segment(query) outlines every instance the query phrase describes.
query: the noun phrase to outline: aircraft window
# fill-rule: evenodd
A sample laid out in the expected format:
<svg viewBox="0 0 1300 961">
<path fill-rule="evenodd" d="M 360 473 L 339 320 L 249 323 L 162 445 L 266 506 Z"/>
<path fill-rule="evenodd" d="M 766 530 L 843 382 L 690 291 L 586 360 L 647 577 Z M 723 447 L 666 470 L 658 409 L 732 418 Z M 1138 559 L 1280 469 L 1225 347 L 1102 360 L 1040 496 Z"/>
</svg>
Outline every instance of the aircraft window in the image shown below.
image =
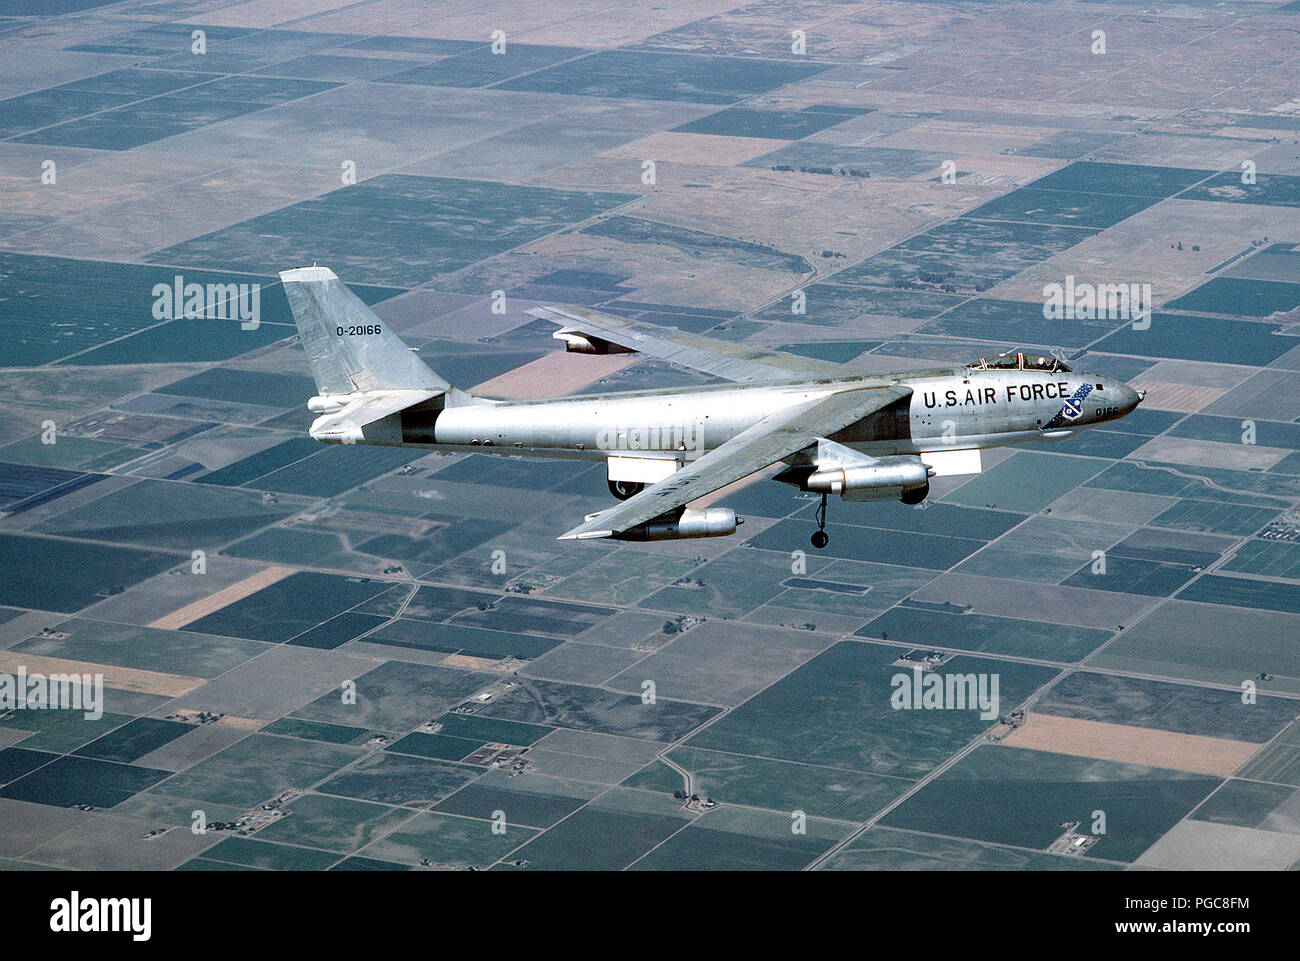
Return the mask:
<svg viewBox="0 0 1300 961">
<path fill-rule="evenodd" d="M 1054 357 L 1043 355 L 1033 355 L 1025 354 L 1024 359 L 1024 369 L 1054 372 L 1068 372 L 1069 368 Z"/>
<path fill-rule="evenodd" d="M 976 363 L 969 366 L 973 368 L 993 370 L 1038 370 L 1052 372 L 1069 372 L 1070 368 L 1053 356 L 1037 354 L 1028 354 L 1021 352 L 1008 352 L 989 358 L 982 358 Z"/>
<path fill-rule="evenodd" d="M 991 369 L 1018 369 L 1019 365 L 1017 354 L 1011 354 L 1000 354 L 988 361 L 987 366 Z"/>
</svg>

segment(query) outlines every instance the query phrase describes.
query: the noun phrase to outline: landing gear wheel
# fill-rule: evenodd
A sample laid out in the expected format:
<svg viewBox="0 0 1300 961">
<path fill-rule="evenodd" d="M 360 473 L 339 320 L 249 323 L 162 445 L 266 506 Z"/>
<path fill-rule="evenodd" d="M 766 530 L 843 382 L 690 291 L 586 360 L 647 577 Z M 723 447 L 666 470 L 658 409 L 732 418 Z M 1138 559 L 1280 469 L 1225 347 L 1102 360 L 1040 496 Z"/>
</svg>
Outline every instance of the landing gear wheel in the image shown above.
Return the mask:
<svg viewBox="0 0 1300 961">
<path fill-rule="evenodd" d="M 619 500 L 626 500 L 641 492 L 644 488 L 644 483 L 625 481 L 616 481 L 610 480 L 608 483 L 608 488 L 611 494 Z"/>
<path fill-rule="evenodd" d="M 820 503 L 815 513 L 815 519 L 819 529 L 811 536 L 811 544 L 818 549 L 824 549 L 829 542 L 829 538 L 825 531 L 827 507 L 827 494 L 822 492 Z"/>
</svg>

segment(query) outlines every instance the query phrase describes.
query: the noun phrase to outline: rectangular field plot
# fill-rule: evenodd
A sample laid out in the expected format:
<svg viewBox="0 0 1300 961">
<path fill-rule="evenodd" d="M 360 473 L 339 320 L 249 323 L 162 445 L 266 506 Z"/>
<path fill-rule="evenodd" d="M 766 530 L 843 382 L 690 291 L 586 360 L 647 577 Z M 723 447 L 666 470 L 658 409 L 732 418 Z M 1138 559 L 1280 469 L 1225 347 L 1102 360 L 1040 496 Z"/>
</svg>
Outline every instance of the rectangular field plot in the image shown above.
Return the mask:
<svg viewBox="0 0 1300 961">
<path fill-rule="evenodd" d="M 809 818 L 805 823 L 806 833 L 797 835 L 791 832 L 789 815 L 779 812 L 753 811 L 727 806 L 712 810 L 669 838 L 634 864 L 634 870 L 697 870 L 701 868 L 718 871 L 765 870 L 791 871 L 800 869 L 822 854 L 848 833 L 849 827 Z"/>
<path fill-rule="evenodd" d="M 295 437 L 211 472 L 197 479 L 199 483 L 223 486 L 238 486 L 255 482 L 260 477 L 288 466 L 322 451 L 321 443 L 309 437 Z"/>
<path fill-rule="evenodd" d="M 963 537 L 949 537 L 838 524 L 824 555 L 854 560 L 941 570 L 947 569 L 984 546 L 984 541 Z M 784 564 L 788 575 L 790 545 L 803 545 L 816 529 L 814 521 L 794 518 L 780 521 L 749 541 L 751 546 L 784 553 Z M 868 510 L 874 505 L 862 505 Z"/>
<path fill-rule="evenodd" d="M 508 81 L 499 86 L 503 89 L 588 96 L 730 104 L 809 77 L 829 68 L 829 64 L 806 64 L 784 61 L 644 52 L 631 50 L 601 51 L 580 59 Z"/>
<path fill-rule="evenodd" d="M 797 141 L 745 162 L 742 166 L 779 171 L 795 171 L 805 173 L 866 178 L 877 176 L 908 178 L 918 176 L 938 167 L 945 157 L 937 152 L 899 148 L 846 146 L 812 141 Z"/>
<path fill-rule="evenodd" d="M 1167 433 L 1172 437 L 1185 437 L 1236 444 L 1244 443 L 1248 439 L 1241 418 L 1195 414 L 1187 417 Z M 1253 430 L 1253 442 L 1261 446 L 1288 449 L 1300 449 L 1300 424 L 1252 419 L 1249 424 Z"/>
<path fill-rule="evenodd" d="M 0 573 L 0 603 L 12 606 L 72 613 L 179 564 L 183 558 L 176 554 L 13 534 L 0 534 Z M 58 578 L 49 576 L 51 571 L 59 571 Z"/>
<path fill-rule="evenodd" d="M 984 746 L 971 753 L 881 820 L 887 826 L 1044 850 L 1064 833 L 1063 824 L 1076 823 L 1088 831 L 1095 810 L 1106 812 L 1106 834 L 1084 856 L 1131 862 L 1180 820 L 1221 783 L 1220 779 L 1170 770 L 998 746 Z"/>
<path fill-rule="evenodd" d="M 1259 204 L 1296 207 L 1300 205 L 1300 176 L 1276 174 L 1259 175 L 1255 184 L 1243 184 L 1240 172 L 1226 171 L 1214 176 L 1205 182 L 1185 191 L 1179 195 L 1179 199 L 1224 201 L 1234 203 Z"/>
<path fill-rule="evenodd" d="M 1095 561 L 1086 563 L 1060 583 L 1069 586 L 1157 597 L 1169 597 L 1195 576 L 1195 571 L 1189 566 L 1121 556 L 1106 557 L 1104 572 L 1094 570 Z"/>
<path fill-rule="evenodd" d="M 313 793 L 307 793 L 291 801 L 285 808 L 288 815 L 258 832 L 258 837 L 267 841 L 322 847 L 342 853 L 353 852 L 411 817 L 409 811 L 368 802 Z"/>
<path fill-rule="evenodd" d="M 803 288 L 805 313 L 797 316 L 791 312 L 792 301 L 787 297 L 755 314 L 756 319 L 775 322 L 790 321 L 834 327 L 846 326 L 864 315 L 897 316 L 916 319 L 930 319 L 964 301 L 965 297 L 928 290 L 913 291 L 890 288 L 852 286 L 854 275 L 834 274 L 832 281 L 815 283 Z"/>
<path fill-rule="evenodd" d="M 1276 611 L 1292 614 L 1300 614 L 1300 585 L 1287 584 L 1244 577 L 1232 577 L 1206 573 L 1178 594 L 1180 600 Z"/>
<path fill-rule="evenodd" d="M 868 870 L 887 871 L 942 870 L 998 871 L 1027 869 L 1032 871 L 1106 869 L 1105 863 L 1079 858 L 1032 852 L 1007 846 L 942 837 L 876 826 L 852 842 L 830 859 L 826 866 L 830 870 Z"/>
<path fill-rule="evenodd" d="M 1266 673 L 1273 679 L 1258 682 L 1261 690 L 1280 690 L 1300 694 L 1300 656 L 1292 640 L 1300 631 L 1300 616 L 1273 611 L 1190 603 L 1176 598 L 1153 611 L 1096 657 L 1095 666 L 1227 685 L 1239 689 L 1242 681 Z"/>
<path fill-rule="evenodd" d="M 797 110 L 776 110 L 745 107 L 733 107 L 698 119 L 675 128 L 673 132 L 732 136 L 781 140 L 796 140 L 843 122 L 850 118 L 843 114 L 830 113 L 814 106 Z"/>
<path fill-rule="evenodd" d="M 126 67 L 78 80 L 52 88 L 48 92 L 60 91 L 64 92 L 87 91 L 124 95 L 140 98 L 156 96 L 199 84 L 211 82 L 212 74 L 190 71 L 149 69 L 142 67 Z"/>
<path fill-rule="evenodd" d="M 366 847 L 366 854 L 405 864 L 419 864 L 426 867 L 444 870 L 488 867 L 515 848 L 531 839 L 538 832 L 509 823 L 505 834 L 494 834 L 492 821 L 423 813 Z"/>
<path fill-rule="evenodd" d="M 325 870 L 340 858 L 336 853 L 240 837 L 228 837 L 203 853 L 204 869 L 208 870 L 225 864 L 237 869 L 280 870 L 294 871 Z"/>
<path fill-rule="evenodd" d="M 632 195 L 512 185 L 480 181 L 386 174 L 217 231 L 154 254 L 154 258 L 168 263 L 240 266 L 256 269 L 284 260 L 284 249 L 309 250 L 349 283 L 356 279 L 404 287 L 416 287 L 439 274 L 457 270 L 481 259 L 515 247 L 634 199 Z"/>
<path fill-rule="evenodd" d="M 965 216 L 976 219 L 1015 221 L 1101 228 L 1109 227 L 1143 210 L 1157 202 L 1157 198 L 1133 196 L 1109 195 L 1053 189 L 1045 190 L 1033 187 L 1023 187 L 968 212 Z"/>
<path fill-rule="evenodd" d="M 654 741 L 669 742 L 678 740 L 719 713 L 719 708 L 660 699 L 650 712 L 639 695 L 622 694 L 597 688 L 520 677 L 514 688 L 477 707 L 476 713 L 489 717 L 532 724 L 543 724 Z"/>
<path fill-rule="evenodd" d="M 1262 697 L 1254 705 L 1243 705 L 1239 691 L 1227 691 L 1145 679 L 1078 671 L 1064 678 L 1043 694 L 1035 704 L 1035 712 L 1112 724 L 1122 724 L 1199 736 L 1264 744 L 1295 718 L 1297 711 L 1292 701 L 1279 698 Z"/>
<path fill-rule="evenodd" d="M 35 636 L 16 645 L 13 649 L 24 653 L 120 667 L 132 670 L 162 672 L 186 678 L 214 678 L 266 651 L 265 644 L 251 640 L 203 635 L 195 632 L 116 624 L 79 616 L 63 622 L 59 627 L 58 636 Z"/>
<path fill-rule="evenodd" d="M 1281 577 L 1295 580 L 1300 579 L 1300 543 L 1275 541 L 1251 540 L 1240 547 L 1232 558 L 1221 566 L 1219 570 L 1275 577 Z"/>
<path fill-rule="evenodd" d="M 962 486 L 945 498 L 945 502 L 982 507 L 1003 507 L 1019 511 L 1040 510 L 1105 469 L 1106 462 L 1096 459 L 1021 450 Z"/>
<path fill-rule="evenodd" d="M 1172 528 L 1197 532 L 1220 533 L 1244 536 L 1257 532 L 1275 518 L 1279 512 L 1275 507 L 1254 507 L 1242 504 L 1184 499 L 1148 522 L 1153 526 Z"/>
<path fill-rule="evenodd" d="M 513 853 L 512 857 L 529 861 L 529 870 L 617 870 L 627 866 L 690 823 L 691 815 L 680 808 L 677 801 L 616 789 L 578 810 Z"/>
<path fill-rule="evenodd" d="M 995 722 L 981 719 L 977 710 L 911 711 L 893 709 L 891 678 L 904 670 L 893 665 L 901 653 L 898 648 L 851 641 L 838 643 L 690 739 L 688 745 L 728 752 L 910 778 L 921 776 Z M 1002 712 L 1007 711 L 1056 674 L 1055 670 L 959 654 L 943 666 L 946 673 L 998 673 Z"/>
<path fill-rule="evenodd" d="M 1226 277 L 1217 277 L 1165 305 L 1166 309 L 1254 317 L 1265 317 L 1278 312 L 1288 312 L 1300 305 L 1300 284 Z"/>
<path fill-rule="evenodd" d="M 70 87 L 56 87 L 0 101 L 0 137 L 7 138 L 82 117 L 131 102 L 135 97 L 128 93 L 84 90 Z"/>
<path fill-rule="evenodd" d="M 25 731 L 31 734 L 21 737 L 22 748 L 10 748 L 0 753 L 0 784 L 38 766 L 34 763 L 43 757 L 45 761 L 52 760 L 52 755 L 70 752 L 129 722 L 128 716 L 105 712 L 102 717 L 93 720 L 86 717 L 84 712 L 55 710 L 23 710 L 14 712 L 0 724 L 0 729 L 11 739 Z M 106 684 L 111 683 L 111 678 L 106 678 Z M 106 698 L 113 695 L 106 691 Z M 19 762 L 18 769 L 12 767 Z"/>
<path fill-rule="evenodd" d="M 1210 176 L 1213 171 L 1158 166 L 1080 161 L 1069 165 L 1033 182 L 1030 186 L 1036 189 L 1141 197 L 1155 199 L 1167 198 Z"/>
<path fill-rule="evenodd" d="M 102 475 L 90 474 L 64 469 L 0 462 L 0 509 L 10 515 L 22 512 L 81 488 L 100 480 Z"/>
<path fill-rule="evenodd" d="M 100 760 L 64 755 L 9 783 L 0 792 L 0 796 L 34 803 L 66 807 L 85 804 L 100 808 L 111 808 L 168 776 L 170 772 Z"/>
<path fill-rule="evenodd" d="M 1242 767 L 1238 774 L 1242 778 L 1300 787 L 1300 721 L 1292 723 L 1283 733 Z"/>
<path fill-rule="evenodd" d="M 570 638 L 591 628 L 616 612 L 614 608 L 514 596 L 507 596 L 493 604 L 490 609 L 469 611 L 456 615 L 454 625 L 479 627 L 500 631 L 541 634 L 564 638 Z"/>
<path fill-rule="evenodd" d="M 1265 830 L 1281 830 L 1293 832 L 1296 825 L 1295 806 L 1292 800 L 1296 795 L 1296 789 L 1288 786 L 1240 780 L 1229 780 L 1190 815 L 1192 819 L 1249 828 L 1261 828 Z M 1275 811 L 1280 817 L 1274 818 Z"/>
<path fill-rule="evenodd" d="M 183 96 L 160 96 L 136 103 L 132 103 L 22 135 L 14 139 L 19 142 L 55 146 L 126 150 L 262 109 L 264 105 L 243 101 L 192 98 Z"/>
<path fill-rule="evenodd" d="M 187 629 L 197 632 L 277 642 L 286 641 L 390 588 L 389 583 L 311 572 L 298 572 L 224 608 L 187 625 Z"/>
<path fill-rule="evenodd" d="M 943 612 L 904 603 L 879 616 L 857 632 L 859 636 L 900 641 L 922 647 L 954 648 L 978 652 L 1077 662 L 1112 636 L 1112 632 L 1088 628 L 969 613 L 963 614 Z"/>
<path fill-rule="evenodd" d="M 382 753 L 371 755 L 335 775 L 321 785 L 322 791 L 347 797 L 387 804 L 414 804 L 427 805 L 437 802 L 479 776 L 481 768 L 407 755 Z"/>
<path fill-rule="evenodd" d="M 1095 345 L 1095 350 L 1150 357 L 1260 366 L 1267 365 L 1300 344 L 1296 337 L 1282 334 L 1283 327 L 1269 323 L 1161 313 L 1152 313 L 1149 329 L 1135 330 L 1127 324 Z"/>
<path fill-rule="evenodd" d="M 245 331 L 237 321 L 203 319 L 178 319 L 159 324 L 124 338 L 64 359 L 61 363 L 81 365 L 116 365 L 146 363 L 176 363 L 222 361 L 262 348 L 293 336 L 293 328 L 278 323 L 262 323 L 255 329 Z"/>
<path fill-rule="evenodd" d="M 949 293 L 982 291 L 1093 236 L 1097 231 L 1092 228 L 979 220 L 960 218 L 942 224 L 837 273 L 836 283 L 873 285 L 883 287 L 915 287 L 925 284 L 927 288 Z"/>
<path fill-rule="evenodd" d="M 8 363 L 15 366 L 33 366 L 50 362 L 130 334 L 148 338 L 147 342 L 128 337 L 92 355 L 79 356 L 76 363 L 158 363 L 168 361 L 223 359 L 289 336 L 293 333 L 291 314 L 281 288 L 263 275 L 190 270 L 182 275 L 184 282 L 206 285 L 260 284 L 260 323 L 256 330 L 242 330 L 240 322 L 210 318 L 161 322 L 154 314 L 157 284 L 173 290 L 178 271 L 174 268 L 0 252 L 0 287 L 6 298 L 6 309 L 0 316 L 0 328 L 8 346 Z"/>
<path fill-rule="evenodd" d="M 37 525 L 35 529 L 44 533 L 187 552 L 197 548 L 210 548 L 273 523 L 288 515 L 287 509 L 265 504 L 255 493 L 149 480 L 145 480 L 58 515 Z"/>
<path fill-rule="evenodd" d="M 463 787 L 437 804 L 434 810 L 481 819 L 490 819 L 494 810 L 506 811 L 508 823 L 543 828 L 549 827 L 578 809 L 602 791 L 598 785 L 543 776 L 528 772 L 514 779 L 502 770 L 490 770 L 479 779 Z"/>
<path fill-rule="evenodd" d="M 337 692 L 330 692 L 294 713 L 295 717 L 322 722 L 389 732 L 405 732 L 442 713 L 479 690 L 492 679 L 492 674 L 389 661 L 356 679 L 356 704 L 344 704 Z"/>
<path fill-rule="evenodd" d="M 431 624 L 424 621 L 400 619 L 375 631 L 368 639 L 372 642 L 414 649 L 492 659 L 514 658 L 535 659 L 563 642 L 558 639 L 451 624 Z"/>
<path fill-rule="evenodd" d="M 353 612 L 344 612 L 290 639 L 288 643 L 296 646 L 309 647 L 324 650 L 333 650 L 354 639 L 371 631 L 385 623 L 385 618 Z"/>
<path fill-rule="evenodd" d="M 319 497 L 334 497 L 424 456 L 428 452 L 417 449 L 370 447 L 351 445 L 330 445 L 305 458 L 263 474 L 254 480 L 244 482 L 251 487 L 283 493 Z"/>
<path fill-rule="evenodd" d="M 1114 330 L 1117 322 L 1109 320 L 1079 320 L 1068 323 L 1044 317 L 1043 304 L 978 298 L 966 301 L 918 328 L 918 333 L 950 336 L 983 341 L 994 340 L 1023 346 L 1033 344 L 1072 347 L 1080 347 Z"/>
<path fill-rule="evenodd" d="M 400 560 L 416 577 L 423 577 L 447 560 L 481 545 L 517 526 L 509 521 L 494 521 L 471 517 L 458 520 L 447 520 L 432 527 L 419 537 L 396 534 L 383 534 L 355 545 L 355 551 L 381 558 Z"/>
<path fill-rule="evenodd" d="M 675 764 L 691 772 L 693 789 L 705 797 L 725 798 L 727 802 L 774 810 L 805 810 L 809 815 L 859 822 L 866 820 L 909 788 L 912 782 L 906 778 L 803 763 L 797 763 L 709 750 L 692 746 L 679 746 L 667 753 Z M 671 772 L 680 787 L 681 775 Z"/>
<path fill-rule="evenodd" d="M 255 733 L 169 779 L 166 786 L 168 795 L 242 807 L 259 804 L 290 788 L 306 789 L 362 756 L 361 749 L 259 733 Z"/>
<path fill-rule="evenodd" d="M 388 76 L 383 82 L 392 83 L 455 87 L 481 87 L 524 74 L 540 70 L 581 55 L 586 52 L 579 48 L 510 43 L 505 54 L 496 54 L 489 46 L 483 46 Z"/>
<path fill-rule="evenodd" d="M 80 756 L 101 760 L 125 763 L 133 762 L 193 729 L 190 725 L 178 722 L 148 718 L 137 718 L 124 726 L 79 748 L 76 753 Z"/>
<path fill-rule="evenodd" d="M 180 396 L 189 396 L 274 407 L 295 407 L 304 404 L 315 392 L 313 381 L 304 374 L 237 370 L 218 366 L 157 389 L 157 393 Z"/>
</svg>

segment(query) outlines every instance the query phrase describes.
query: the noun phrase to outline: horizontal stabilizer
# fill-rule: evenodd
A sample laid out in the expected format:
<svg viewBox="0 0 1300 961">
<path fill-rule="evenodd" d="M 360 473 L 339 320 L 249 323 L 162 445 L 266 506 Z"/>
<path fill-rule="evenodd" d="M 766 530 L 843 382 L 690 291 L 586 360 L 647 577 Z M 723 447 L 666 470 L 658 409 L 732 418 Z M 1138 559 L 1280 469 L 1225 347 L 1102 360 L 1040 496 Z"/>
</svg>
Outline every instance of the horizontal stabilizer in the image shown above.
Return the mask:
<svg viewBox="0 0 1300 961">
<path fill-rule="evenodd" d="M 400 444 L 402 440 L 400 424 L 384 425 L 384 429 L 365 430 L 368 426 L 377 424 L 386 418 L 441 395 L 442 390 L 416 390 L 400 389 L 361 392 L 348 397 L 344 406 L 336 412 L 318 417 L 310 427 L 310 434 L 314 439 L 328 443 L 381 443 Z"/>
</svg>

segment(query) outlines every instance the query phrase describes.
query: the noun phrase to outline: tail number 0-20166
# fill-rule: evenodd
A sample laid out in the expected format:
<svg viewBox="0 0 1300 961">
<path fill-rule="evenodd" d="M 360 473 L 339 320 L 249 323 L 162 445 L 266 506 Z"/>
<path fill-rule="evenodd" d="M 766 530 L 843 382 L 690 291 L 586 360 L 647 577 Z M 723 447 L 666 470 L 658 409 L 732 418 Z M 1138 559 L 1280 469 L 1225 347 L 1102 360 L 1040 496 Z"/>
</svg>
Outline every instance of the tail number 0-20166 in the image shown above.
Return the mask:
<svg viewBox="0 0 1300 961">
<path fill-rule="evenodd" d="M 336 327 L 336 335 L 341 337 L 344 336 L 353 336 L 376 335 L 381 333 L 381 325 L 374 325 L 340 326 Z"/>
</svg>

